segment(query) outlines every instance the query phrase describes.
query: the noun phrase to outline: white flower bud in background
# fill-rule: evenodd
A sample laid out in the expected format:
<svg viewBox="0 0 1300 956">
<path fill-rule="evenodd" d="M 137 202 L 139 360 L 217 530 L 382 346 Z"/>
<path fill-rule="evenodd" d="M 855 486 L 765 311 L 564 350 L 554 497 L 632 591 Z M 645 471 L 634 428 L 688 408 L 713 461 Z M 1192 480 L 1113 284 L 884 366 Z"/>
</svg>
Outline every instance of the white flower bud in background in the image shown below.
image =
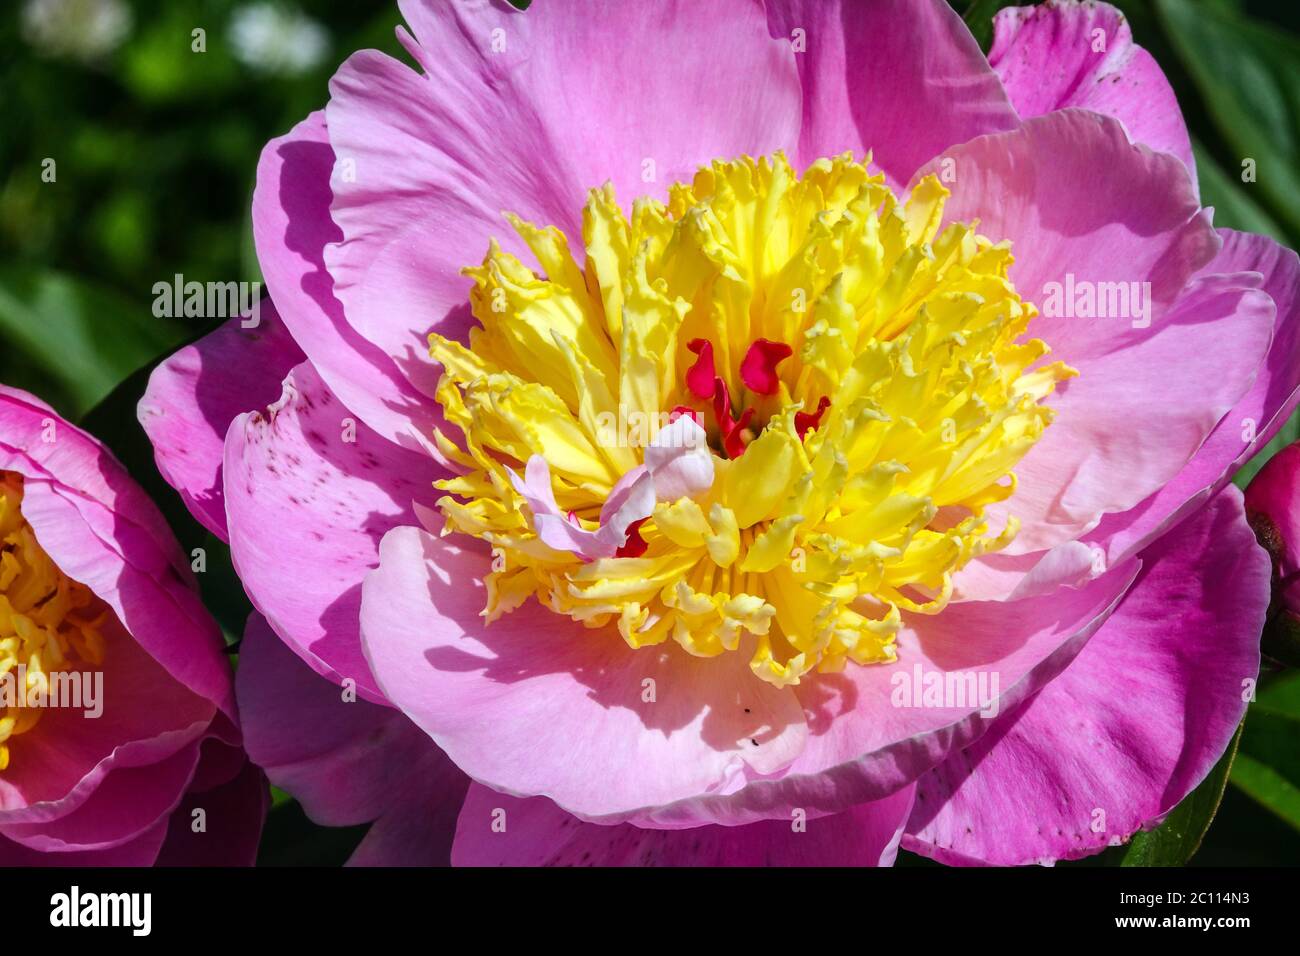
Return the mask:
<svg viewBox="0 0 1300 956">
<path fill-rule="evenodd" d="M 329 50 L 330 34 L 321 23 L 309 17 L 296 7 L 274 2 L 258 2 L 239 7 L 232 16 L 228 35 L 235 58 L 260 74 L 295 75 L 307 72 L 321 63 Z"/>
<path fill-rule="evenodd" d="M 119 47 L 132 29 L 132 10 L 124 0 L 27 0 L 22 11 L 22 33 L 25 40 L 43 54 L 89 62 L 101 58 Z"/>
</svg>

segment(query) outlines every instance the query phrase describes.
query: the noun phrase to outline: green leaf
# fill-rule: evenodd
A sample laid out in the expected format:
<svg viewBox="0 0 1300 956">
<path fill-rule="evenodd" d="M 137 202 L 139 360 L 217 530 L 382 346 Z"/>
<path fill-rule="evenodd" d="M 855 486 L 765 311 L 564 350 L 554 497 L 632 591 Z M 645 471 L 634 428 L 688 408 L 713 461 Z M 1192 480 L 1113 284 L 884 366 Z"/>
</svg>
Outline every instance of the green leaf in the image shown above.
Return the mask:
<svg viewBox="0 0 1300 956">
<path fill-rule="evenodd" d="M 1260 207 L 1244 185 L 1227 175 L 1200 142 L 1193 140 L 1193 148 L 1198 174 L 1202 205 L 1214 208 L 1214 226 L 1268 235 L 1284 245 L 1289 241 L 1282 227 Z"/>
<path fill-rule="evenodd" d="M 1239 161 L 1255 160 L 1257 182 L 1246 185 L 1293 235 L 1300 234 L 1300 206 L 1294 199 L 1300 192 L 1300 41 L 1280 31 L 1226 14 L 1221 9 L 1180 0 L 1158 0 L 1157 8 L 1169 36 L 1205 102 L 1210 115 Z"/>
<path fill-rule="evenodd" d="M 1300 685 L 1288 680 L 1273 684 L 1268 690 L 1261 692 L 1259 701 L 1251 707 L 1247 730 L 1243 736 L 1239 761 L 1232 773 L 1232 783 L 1294 827 L 1300 830 L 1300 749 L 1295 745 L 1300 738 L 1300 712 L 1297 708 Z"/>
<path fill-rule="evenodd" d="M 1242 734 L 1240 726 L 1223 756 L 1198 787 L 1170 812 L 1160 827 L 1136 834 L 1129 843 L 1121 861 L 1120 866 L 1181 866 L 1186 864 L 1197 851 L 1220 805 Z"/>
<path fill-rule="evenodd" d="M 1296 745 L 1300 738 L 1300 717 L 1256 703 L 1250 710 L 1247 730 L 1243 736 L 1241 752 L 1270 767 L 1295 786 L 1300 787 L 1300 749 Z"/>
<path fill-rule="evenodd" d="M 995 15 L 1004 7 L 1020 5 L 1016 0 L 973 0 L 963 16 L 963 20 L 986 54 L 991 45 L 993 29 L 992 22 Z"/>
<path fill-rule="evenodd" d="M 1232 782 L 1238 788 L 1291 825 L 1295 829 L 1300 830 L 1300 789 L 1275 770 L 1243 753 L 1237 761 L 1232 774 Z"/>
<path fill-rule="evenodd" d="M 1258 706 L 1263 709 L 1287 714 L 1300 719 L 1300 670 L 1278 674 L 1266 681 L 1261 681 L 1258 697 Z"/>
<path fill-rule="evenodd" d="M 0 337 L 36 366 L 68 396 L 72 406 L 63 410 L 76 417 L 102 399 L 123 379 L 179 342 L 186 332 L 179 323 L 153 317 L 148 298 L 137 305 L 105 287 L 63 273 L 7 267 L 0 270 Z"/>
</svg>

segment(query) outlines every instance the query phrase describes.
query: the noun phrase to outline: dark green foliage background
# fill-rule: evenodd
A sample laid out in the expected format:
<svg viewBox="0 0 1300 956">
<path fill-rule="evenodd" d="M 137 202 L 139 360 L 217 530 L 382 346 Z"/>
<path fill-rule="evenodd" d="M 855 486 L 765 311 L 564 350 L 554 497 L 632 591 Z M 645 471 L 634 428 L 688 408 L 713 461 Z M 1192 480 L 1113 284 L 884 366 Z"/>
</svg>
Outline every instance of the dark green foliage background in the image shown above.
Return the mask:
<svg viewBox="0 0 1300 956">
<path fill-rule="evenodd" d="M 209 331 L 197 323 L 152 317 L 153 286 L 177 273 L 199 281 L 260 278 L 249 236 L 248 207 L 260 146 L 324 103 L 331 71 L 352 51 L 370 46 L 403 57 L 392 33 L 399 16 L 390 0 L 300 0 L 298 6 L 330 30 L 331 49 L 320 67 L 293 78 L 259 76 L 233 58 L 225 35 L 236 0 L 134 0 L 134 30 L 121 48 L 93 66 L 43 56 L 24 43 L 19 26 L 20 3 L 10 0 L 0 16 L 0 381 L 33 391 L 106 440 L 163 508 L 186 548 L 207 548 L 204 595 L 235 647 L 249 608 L 223 546 L 194 522 L 159 476 L 133 413 L 151 367 L 178 345 Z M 1287 0 L 1119 0 L 1140 43 L 1153 53 L 1177 91 L 1195 143 L 1203 201 L 1216 207 L 1216 224 L 1269 234 L 1295 249 L 1300 241 L 1300 5 Z M 1293 864 L 1300 860 L 1300 674 L 1269 669 L 1233 752 L 1160 829 L 1078 865 Z M 287 795 L 277 793 L 261 853 L 264 864 L 334 864 L 345 860 L 366 829 L 328 830 L 314 826 Z M 952 0 L 987 49 L 990 16 L 1008 2 Z M 1246 470 L 1242 483 L 1282 441 L 1300 437 L 1295 419 L 1282 438 Z M 191 29 L 207 30 L 207 53 L 190 52 Z M 57 161 L 57 183 L 41 182 L 41 163 L 47 156 Z M 1258 181 L 1241 182 L 1242 160 L 1257 162 Z M 927 865 L 905 853 L 899 863 Z"/>
</svg>

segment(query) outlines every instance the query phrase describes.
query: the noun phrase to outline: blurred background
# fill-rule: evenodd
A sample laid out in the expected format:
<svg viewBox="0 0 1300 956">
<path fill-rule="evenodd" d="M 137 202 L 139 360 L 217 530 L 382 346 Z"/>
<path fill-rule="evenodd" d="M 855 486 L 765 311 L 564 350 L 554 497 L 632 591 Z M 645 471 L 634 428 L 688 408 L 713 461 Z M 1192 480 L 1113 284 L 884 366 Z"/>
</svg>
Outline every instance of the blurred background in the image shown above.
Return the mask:
<svg viewBox="0 0 1300 956">
<path fill-rule="evenodd" d="M 180 344 L 209 331 L 199 320 L 155 318 L 153 286 L 178 274 L 200 281 L 260 280 L 250 240 L 249 205 L 261 145 L 325 102 L 330 74 L 351 51 L 373 47 L 404 58 L 392 32 L 400 17 L 390 0 L 5 0 L 0 24 L 0 381 L 34 392 L 108 441 L 164 509 L 185 546 L 209 549 L 204 594 L 235 650 L 249 609 L 221 543 L 196 525 L 158 476 L 133 412 L 151 367 Z M 1114 0 L 1127 14 L 1137 41 L 1153 54 L 1176 89 L 1194 141 L 1203 202 L 1216 208 L 1215 224 L 1268 234 L 1292 248 L 1300 247 L 1300 5 L 1291 0 Z M 1300 674 L 1268 671 L 1236 753 L 1155 835 L 1077 865 L 1181 862 L 1195 845 L 1222 792 L 1222 805 L 1192 861 L 1193 865 L 1300 863 Z M 264 864 L 335 863 L 344 860 L 365 830 L 314 828 L 288 796 L 277 793 L 262 852 Z M 986 49 L 999 0 L 952 0 Z M 1300 422 L 1293 420 L 1274 447 L 1300 436 Z M 1242 182 L 1243 160 L 1255 160 L 1256 181 Z M 1271 447 L 1238 478 L 1242 484 L 1266 458 Z"/>
</svg>

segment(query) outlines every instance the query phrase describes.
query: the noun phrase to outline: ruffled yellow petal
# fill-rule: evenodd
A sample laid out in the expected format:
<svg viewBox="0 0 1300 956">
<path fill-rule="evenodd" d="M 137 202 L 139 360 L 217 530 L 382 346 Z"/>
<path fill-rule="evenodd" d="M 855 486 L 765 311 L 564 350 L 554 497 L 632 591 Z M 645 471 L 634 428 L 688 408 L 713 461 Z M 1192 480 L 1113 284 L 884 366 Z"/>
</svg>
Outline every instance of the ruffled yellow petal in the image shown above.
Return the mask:
<svg viewBox="0 0 1300 956">
<path fill-rule="evenodd" d="M 44 707 L 60 702 L 52 699 L 54 675 L 98 669 L 103 663 L 107 648 L 103 628 L 110 611 L 89 589 L 64 575 L 41 547 L 20 509 L 24 490 L 18 475 L 0 470 L 0 772 L 11 764 L 11 739 L 30 731 L 39 721 Z"/>
<path fill-rule="evenodd" d="M 509 217 L 537 264 L 528 266 L 492 243 L 482 265 L 468 269 L 476 327 L 466 346 L 432 335 L 431 353 L 444 369 L 437 397 L 460 438 L 437 434 L 438 447 L 465 474 L 439 483 L 447 529 L 489 540 L 504 558 L 488 580 L 489 621 L 535 597 L 547 608 L 641 647 L 673 642 L 696 657 L 745 652 L 756 676 L 780 685 L 797 683 L 804 674 L 892 660 L 903 613 L 940 614 L 951 596 L 954 574 L 974 558 L 1006 546 L 1017 527 L 991 528 L 984 511 L 1015 493 L 1014 468 L 1053 419 L 1043 401 L 1073 369 L 1044 361 L 1048 347 L 1025 334 L 1037 312 L 1010 283 L 1011 252 L 963 223 L 942 224 L 948 188 L 927 176 L 901 201 L 878 175 L 848 154 L 816 161 L 800 175 L 780 156 L 714 162 L 669 190 L 667 204 L 639 198 L 626 216 L 608 185 L 591 191 L 583 215 L 583 256 L 576 258 L 560 231 Z M 714 457 L 714 487 L 691 497 L 659 502 L 635 532 L 644 549 L 590 561 L 541 543 L 530 511 L 508 477 L 536 453 L 548 461 L 556 503 L 583 529 L 595 529 L 612 487 L 644 461 L 644 449 L 683 405 L 705 423 Z M 761 339 L 790 346 L 770 395 L 749 392 L 742 369 L 749 349 Z M 685 381 L 701 354 L 706 342 L 735 426 Z"/>
</svg>

